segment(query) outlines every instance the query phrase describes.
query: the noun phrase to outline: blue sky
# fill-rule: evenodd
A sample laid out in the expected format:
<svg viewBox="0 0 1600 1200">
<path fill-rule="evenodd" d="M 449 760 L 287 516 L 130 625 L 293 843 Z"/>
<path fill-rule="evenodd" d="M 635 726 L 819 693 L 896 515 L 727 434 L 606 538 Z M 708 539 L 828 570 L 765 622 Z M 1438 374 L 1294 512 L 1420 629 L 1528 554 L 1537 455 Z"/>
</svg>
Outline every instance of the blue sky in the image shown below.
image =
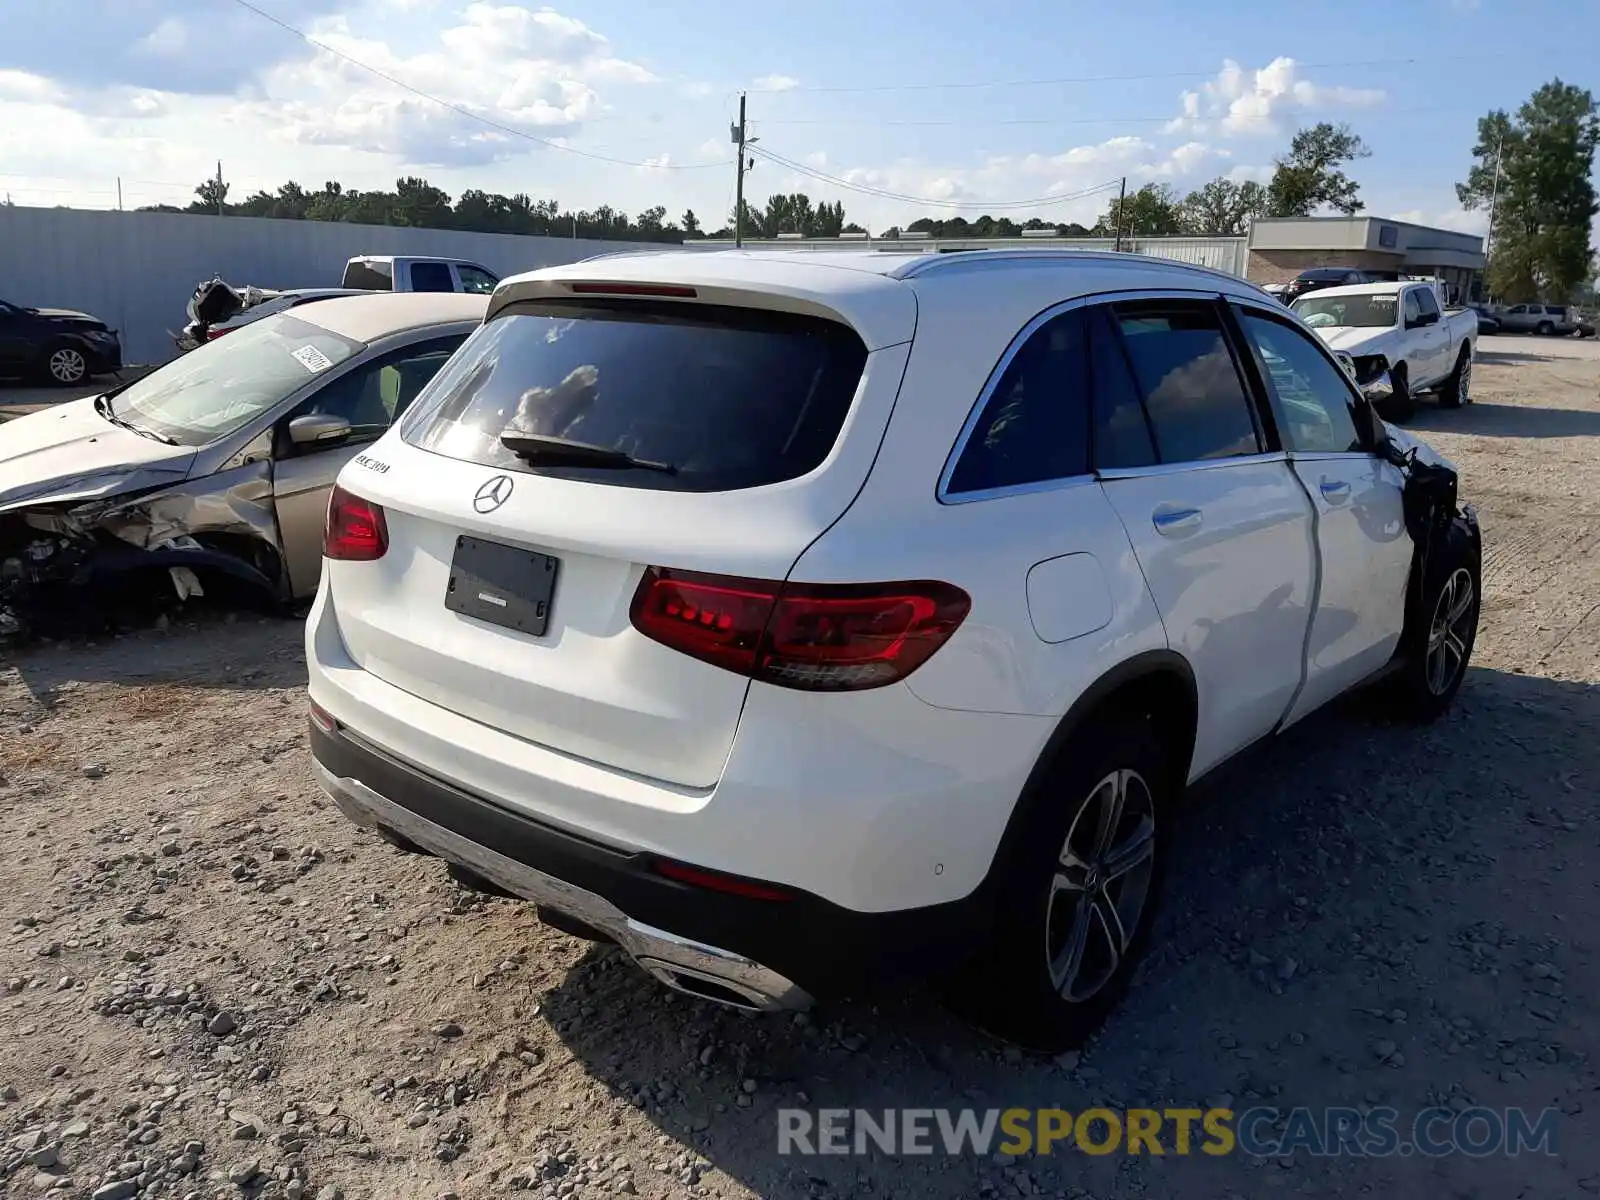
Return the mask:
<svg viewBox="0 0 1600 1200">
<path fill-rule="evenodd" d="M 1186 191 L 1219 174 L 1262 179 L 1298 124 L 1347 120 L 1374 150 L 1353 172 L 1373 213 L 1481 230 L 1483 216 L 1458 210 L 1452 186 L 1466 172 L 1477 117 L 1493 106 L 1514 107 L 1552 76 L 1593 86 L 1600 4 L 1474 0 L 1346 0 L 1336 5 L 1260 0 L 1147 0 L 1137 5 L 1028 0 L 981 8 L 945 0 L 894 6 L 823 0 L 765 6 L 688 0 L 561 0 L 549 8 L 485 0 L 250 0 L 258 7 L 351 57 L 487 119 L 617 162 L 607 162 L 521 140 L 418 97 L 325 53 L 230 0 L 6 0 L 6 35 L 0 39 L 0 189 L 20 204 L 114 206 L 120 176 L 126 205 L 183 201 L 220 158 L 234 197 L 287 180 L 387 188 L 399 174 L 422 174 L 454 195 L 469 187 L 556 199 L 565 207 L 693 208 L 707 225 L 720 225 L 731 205 L 733 171 L 727 130 L 743 88 L 759 144 L 810 170 L 865 187 L 940 202 L 944 208 L 868 195 L 763 160 L 748 181 L 755 200 L 777 189 L 844 201 L 847 215 L 877 229 L 922 215 L 985 211 L 1092 221 L 1105 195 L 1002 209 L 1019 201 L 1070 196 L 1126 174 L 1132 187 L 1154 178 Z"/>
</svg>

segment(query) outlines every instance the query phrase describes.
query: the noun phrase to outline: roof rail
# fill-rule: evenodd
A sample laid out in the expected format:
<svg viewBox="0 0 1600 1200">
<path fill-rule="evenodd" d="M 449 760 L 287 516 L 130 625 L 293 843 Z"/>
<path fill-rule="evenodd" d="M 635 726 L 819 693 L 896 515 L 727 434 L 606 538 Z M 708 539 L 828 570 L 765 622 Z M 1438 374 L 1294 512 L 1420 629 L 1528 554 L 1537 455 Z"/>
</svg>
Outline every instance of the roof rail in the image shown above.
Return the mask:
<svg viewBox="0 0 1600 1200">
<path fill-rule="evenodd" d="M 946 270 L 968 269 L 986 262 L 1021 262 L 1058 263 L 1091 261 L 1122 264 L 1137 263 L 1142 265 L 1159 264 L 1238 283 L 1247 281 L 1227 271 L 1181 260 L 1126 252 L 1090 250 L 1059 247 L 1019 247 L 1014 248 L 978 249 L 959 254 L 929 254 L 896 269 L 892 274 L 898 279 L 908 279 Z"/>
</svg>

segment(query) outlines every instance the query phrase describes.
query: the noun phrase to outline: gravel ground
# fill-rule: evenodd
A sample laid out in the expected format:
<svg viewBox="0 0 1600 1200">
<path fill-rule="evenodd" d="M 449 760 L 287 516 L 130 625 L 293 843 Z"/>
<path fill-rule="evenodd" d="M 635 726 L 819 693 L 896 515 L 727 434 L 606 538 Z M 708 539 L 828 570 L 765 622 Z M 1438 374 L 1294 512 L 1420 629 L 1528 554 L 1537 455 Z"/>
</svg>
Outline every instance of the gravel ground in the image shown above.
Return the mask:
<svg viewBox="0 0 1600 1200">
<path fill-rule="evenodd" d="M 0 1191 L 12 1195 L 308 1198 L 538 1196 L 1015 1196 L 1222 1198 L 1269 1195 L 1569 1198 L 1600 1190 L 1600 1148 L 1581 1135 L 1596 1106 L 1596 789 L 1600 776 L 1600 357 L 1590 345 L 1499 338 L 1485 345 L 1471 409 L 1421 412 L 1415 426 L 1460 464 L 1487 531 L 1486 609 L 1475 665 L 1452 715 L 1421 733 L 1381 723 L 1356 698 L 1314 718 L 1202 789 L 1184 815 L 1156 948 L 1122 1009 L 1083 1054 L 1038 1061 L 983 1040 L 921 995 L 878 997 L 794 1018 L 747 1018 L 669 994 L 612 954 L 543 928 L 527 907 L 458 891 L 437 863 L 404 856 L 347 825 L 313 785 L 304 747 L 303 669 L 296 625 L 208 618 L 101 644 L 45 647 L 0 665 Z M 1561 1109 L 1557 1156 L 1279 1159 L 1058 1154 L 1050 1158 L 779 1158 L 776 1107 L 1097 1106 L 1519 1106 Z"/>
</svg>

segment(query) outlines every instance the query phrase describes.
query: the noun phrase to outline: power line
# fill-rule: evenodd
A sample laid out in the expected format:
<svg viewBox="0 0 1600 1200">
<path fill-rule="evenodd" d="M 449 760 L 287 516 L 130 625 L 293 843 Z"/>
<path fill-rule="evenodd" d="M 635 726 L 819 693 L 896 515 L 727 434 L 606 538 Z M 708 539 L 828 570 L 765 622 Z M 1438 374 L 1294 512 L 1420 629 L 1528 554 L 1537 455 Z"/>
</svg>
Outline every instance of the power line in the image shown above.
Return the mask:
<svg viewBox="0 0 1600 1200">
<path fill-rule="evenodd" d="M 1219 74 L 1216 69 L 1134 74 L 1066 77 L 1044 79 L 1026 79 L 847 86 L 789 86 L 753 87 L 747 90 L 753 93 L 770 94 L 796 93 L 827 94 L 963 90 L 1039 87 L 1098 83 L 1152 81 L 1187 78 L 1210 78 Z M 1449 62 L 1494 60 L 1510 57 L 1508 53 L 1446 56 L 1423 56 L 1295 64 L 1298 69 L 1317 69 L 1430 65 Z"/>
<path fill-rule="evenodd" d="M 841 178 L 789 159 L 758 145 L 749 145 L 749 153 L 811 178 L 862 194 L 903 203 L 958 210 L 1010 211 L 1051 206 L 1089 197 L 1117 185 L 1119 179 L 1113 179 L 1078 192 L 1054 194 L 1025 200 L 997 201 L 955 201 L 905 194 Z"/>
<path fill-rule="evenodd" d="M 239 6 L 325 52 L 412 94 L 500 132 L 555 150 L 598 161 L 638 168 L 685 170 L 718 168 L 727 165 L 726 161 L 711 163 L 677 164 L 629 160 L 584 150 L 532 134 L 505 124 L 422 90 L 398 78 L 331 47 L 247 0 L 232 0 Z"/>
<path fill-rule="evenodd" d="M 1254 115 L 1222 113 L 1211 116 L 1190 118 L 1186 116 L 1071 118 L 1021 118 L 953 120 L 883 120 L 844 118 L 800 119 L 752 119 L 751 124 L 758 128 L 769 126 L 978 128 L 1017 126 L 1053 127 L 1136 124 L 1205 124 L 1223 122 L 1272 122 L 1292 117 L 1309 115 L 1309 110 L 1295 109 L 1269 114 Z M 1439 106 L 1383 110 L 1384 117 L 1442 112 Z"/>
</svg>

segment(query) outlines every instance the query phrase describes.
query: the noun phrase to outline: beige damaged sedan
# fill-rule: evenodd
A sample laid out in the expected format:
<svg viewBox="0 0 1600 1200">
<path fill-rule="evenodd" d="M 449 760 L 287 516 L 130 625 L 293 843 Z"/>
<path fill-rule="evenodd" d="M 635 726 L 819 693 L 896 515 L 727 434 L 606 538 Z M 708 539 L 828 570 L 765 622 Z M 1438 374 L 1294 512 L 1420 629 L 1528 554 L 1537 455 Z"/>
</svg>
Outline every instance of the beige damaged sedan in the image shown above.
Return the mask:
<svg viewBox="0 0 1600 1200">
<path fill-rule="evenodd" d="M 139 379 L 100 396 L 74 401 L 0 425 L 0 637 L 15 636 L 53 616 L 130 587 L 173 587 L 181 598 L 215 580 L 284 602 L 314 594 L 321 570 L 321 537 L 328 492 L 341 467 L 387 430 L 483 318 L 488 296 L 414 292 L 324 300 L 248 324 Z"/>
</svg>

